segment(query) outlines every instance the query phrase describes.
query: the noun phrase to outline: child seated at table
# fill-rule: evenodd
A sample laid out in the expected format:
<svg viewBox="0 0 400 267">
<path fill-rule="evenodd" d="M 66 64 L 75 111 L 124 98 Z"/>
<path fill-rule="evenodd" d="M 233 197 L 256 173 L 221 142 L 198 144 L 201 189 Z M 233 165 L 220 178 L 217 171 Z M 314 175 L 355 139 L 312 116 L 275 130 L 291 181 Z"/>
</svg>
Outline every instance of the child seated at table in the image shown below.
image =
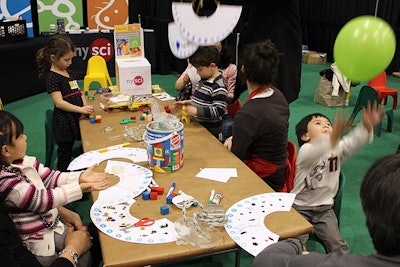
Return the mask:
<svg viewBox="0 0 400 267">
<path fill-rule="evenodd" d="M 14 222 L 24 244 L 36 257 L 43 266 L 49 266 L 57 257 L 57 252 L 63 251 L 66 228 L 60 220 L 57 208 L 82 198 L 82 193 L 106 189 L 110 184 L 107 179 L 110 175 L 106 173 L 99 173 L 94 171 L 95 165 L 83 172 L 67 172 L 53 171 L 39 163 L 35 157 L 26 156 L 27 140 L 22 122 L 12 114 L 6 111 L 0 111 L 0 189 L 10 217 Z M 91 255 L 86 253 L 80 257 L 79 266 L 90 266 Z"/>
<path fill-rule="evenodd" d="M 219 60 L 219 54 L 218 49 L 214 46 L 201 46 L 189 59 L 189 61 L 196 69 L 201 78 L 193 93 L 192 98 L 188 100 L 178 101 L 175 103 L 175 107 L 180 108 L 185 105 L 187 114 L 193 117 L 193 119 L 201 124 L 220 141 L 223 142 L 222 131 L 222 118 L 226 113 L 227 101 L 226 103 L 227 92 L 221 72 L 218 68 Z"/>
</svg>

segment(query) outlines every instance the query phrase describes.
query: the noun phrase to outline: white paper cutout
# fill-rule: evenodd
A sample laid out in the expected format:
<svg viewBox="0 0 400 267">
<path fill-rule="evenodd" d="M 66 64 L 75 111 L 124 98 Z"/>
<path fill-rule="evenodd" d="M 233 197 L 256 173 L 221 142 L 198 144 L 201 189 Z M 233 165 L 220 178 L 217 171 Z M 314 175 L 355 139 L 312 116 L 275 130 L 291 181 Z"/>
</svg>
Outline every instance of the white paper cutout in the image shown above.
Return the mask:
<svg viewBox="0 0 400 267">
<path fill-rule="evenodd" d="M 166 92 L 163 92 L 159 93 L 153 93 L 152 95 L 158 99 L 162 101 L 176 100 L 174 99 L 176 98 L 172 96 Z"/>
<path fill-rule="evenodd" d="M 257 255 L 266 247 L 278 241 L 279 237 L 278 235 L 272 232 L 265 226 L 264 221 L 265 217 L 274 212 L 281 211 L 289 211 L 293 203 L 296 194 L 284 193 L 266 193 L 264 194 L 256 195 L 242 200 L 231 206 L 227 211 L 228 221 L 225 225 L 225 229 L 230 237 L 243 249 L 253 256 Z"/>
<path fill-rule="evenodd" d="M 152 171 L 148 169 L 141 166 L 126 162 L 117 161 L 113 161 L 109 160 L 105 169 L 106 171 L 119 177 L 119 182 L 113 186 L 99 192 L 97 201 L 104 202 L 109 202 L 113 201 L 122 202 L 128 199 L 137 197 L 148 187 L 151 181 L 153 175 Z M 118 169 L 122 170 L 120 172 L 112 171 L 118 168 Z M 118 195 L 119 199 L 116 199 Z"/>
<path fill-rule="evenodd" d="M 213 44 L 224 40 L 233 30 L 240 18 L 242 7 L 235 5 L 218 5 L 217 8 L 213 14 L 209 16 L 198 16 L 194 11 L 191 3 L 172 2 L 172 10 L 174 21 L 180 32 L 181 36 L 191 43 L 204 46 Z"/>
<path fill-rule="evenodd" d="M 204 168 L 200 170 L 200 172 L 195 177 L 202 178 L 217 181 L 226 183 L 231 177 L 237 177 L 237 169 L 235 168 Z"/>
<path fill-rule="evenodd" d="M 83 154 L 74 159 L 68 166 L 68 170 L 72 171 L 77 170 L 85 169 L 109 159 L 118 158 L 126 158 L 134 162 L 139 162 L 148 161 L 147 151 L 146 149 L 129 147 L 124 147 L 101 153 L 97 150 L 90 151 Z"/>
<path fill-rule="evenodd" d="M 91 207 L 90 214 L 91 219 L 98 229 L 107 235 L 122 241 L 147 244 L 172 242 L 176 241 L 178 235 L 175 230 L 171 221 L 165 218 L 156 220 L 153 225 L 144 227 L 135 227 L 134 224 L 140 220 L 129 213 L 131 204 L 135 203 L 135 197 L 139 196 L 149 185 L 152 179 L 152 172 L 146 168 L 130 163 L 118 161 L 108 161 L 105 170 L 119 177 L 120 181 L 116 185 L 99 192 L 98 198 Z"/>
<path fill-rule="evenodd" d="M 181 34 L 178 28 L 174 22 L 170 22 L 168 26 L 168 36 L 170 49 L 174 56 L 180 59 L 182 59 L 190 57 L 196 51 L 198 47 L 197 45 L 186 40 Z"/>
</svg>

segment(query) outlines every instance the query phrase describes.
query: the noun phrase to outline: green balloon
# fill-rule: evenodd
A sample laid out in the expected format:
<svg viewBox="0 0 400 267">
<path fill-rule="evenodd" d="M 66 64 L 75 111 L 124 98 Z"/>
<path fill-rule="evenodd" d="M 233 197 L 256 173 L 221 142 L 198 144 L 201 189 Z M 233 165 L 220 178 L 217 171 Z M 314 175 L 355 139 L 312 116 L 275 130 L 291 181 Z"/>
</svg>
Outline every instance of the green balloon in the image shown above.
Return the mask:
<svg viewBox="0 0 400 267">
<path fill-rule="evenodd" d="M 367 81 L 376 76 L 387 68 L 394 56 L 396 45 L 396 41 L 394 32 L 388 23 L 383 19 L 372 16 L 361 16 L 353 19 L 346 23 L 340 31 L 336 39 L 333 52 L 335 61 L 342 74 L 352 81 L 357 82 Z"/>
</svg>

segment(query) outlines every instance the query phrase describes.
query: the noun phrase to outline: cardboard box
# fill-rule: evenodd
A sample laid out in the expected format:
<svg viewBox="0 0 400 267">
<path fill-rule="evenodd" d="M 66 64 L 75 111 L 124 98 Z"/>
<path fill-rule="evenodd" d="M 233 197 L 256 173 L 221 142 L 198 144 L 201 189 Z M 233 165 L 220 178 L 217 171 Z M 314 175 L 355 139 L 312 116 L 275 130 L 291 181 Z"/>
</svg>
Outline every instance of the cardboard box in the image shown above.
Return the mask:
<svg viewBox="0 0 400 267">
<path fill-rule="evenodd" d="M 303 50 L 302 53 L 302 62 L 306 64 L 326 64 L 327 56 L 327 54 L 314 51 L 307 50 Z"/>
<path fill-rule="evenodd" d="M 116 70 L 116 74 L 117 86 L 120 92 L 130 95 L 146 95 L 152 93 L 151 82 L 151 66 L 146 58 L 131 58 L 129 59 L 116 59 L 115 66 Z"/>
</svg>

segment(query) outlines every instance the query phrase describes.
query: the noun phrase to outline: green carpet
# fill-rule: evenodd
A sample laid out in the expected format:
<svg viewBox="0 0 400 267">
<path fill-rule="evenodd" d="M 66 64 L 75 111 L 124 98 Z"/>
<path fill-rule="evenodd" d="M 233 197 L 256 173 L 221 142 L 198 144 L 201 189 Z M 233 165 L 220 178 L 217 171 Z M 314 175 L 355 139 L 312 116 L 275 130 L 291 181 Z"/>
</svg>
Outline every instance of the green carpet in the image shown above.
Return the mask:
<svg viewBox="0 0 400 267">
<path fill-rule="evenodd" d="M 366 255 L 375 253 L 365 224 L 365 218 L 362 212 L 359 196 L 359 189 L 362 178 L 369 166 L 376 160 L 387 154 L 394 153 L 400 142 L 398 133 L 400 129 L 398 121 L 400 115 L 398 109 L 394 113 L 393 133 L 385 132 L 387 119 L 384 120 L 382 133 L 380 137 L 375 136 L 374 142 L 367 145 L 354 156 L 342 165 L 342 170 L 346 177 L 346 184 L 344 189 L 341 220 L 341 232 L 350 245 L 351 254 L 359 254 Z M 21 119 L 25 126 L 25 132 L 28 137 L 28 154 L 36 156 L 43 163 L 45 159 L 44 122 L 45 110 L 54 106 L 50 97 L 46 92 L 37 95 L 10 103 L 5 105 L 5 109 L 13 113 Z M 322 106 L 313 102 L 313 98 L 319 79 L 319 72 L 330 65 L 303 65 L 302 74 L 302 87 L 299 99 L 290 104 L 290 112 L 289 139 L 297 142 L 294 127 L 301 118 L 310 113 L 317 112 L 323 113 L 333 120 L 337 108 L 333 108 Z M 187 263 L 178 266 L 234 266 L 234 253 L 229 253 Z M 174 86 L 177 75 L 152 75 L 152 84 L 158 84 L 172 95 L 177 95 Z M 80 213 L 85 221 L 89 221 L 89 209 L 91 204 L 90 200 L 82 201 L 69 205 Z M 341 108 L 351 114 L 360 89 L 364 83 L 352 88 L 352 92 L 349 106 Z M 242 250 L 241 257 L 241 266 L 251 266 L 253 257 Z M 399 84 L 399 78 L 388 75 L 388 85 L 396 89 Z M 244 102 L 248 94 L 244 93 L 240 99 Z M 80 88 L 84 88 L 81 80 L 80 82 Z M 360 119 L 360 114 L 355 121 Z M 393 104 L 389 99 L 389 105 Z M 321 247 L 316 249 L 322 251 Z"/>
</svg>

